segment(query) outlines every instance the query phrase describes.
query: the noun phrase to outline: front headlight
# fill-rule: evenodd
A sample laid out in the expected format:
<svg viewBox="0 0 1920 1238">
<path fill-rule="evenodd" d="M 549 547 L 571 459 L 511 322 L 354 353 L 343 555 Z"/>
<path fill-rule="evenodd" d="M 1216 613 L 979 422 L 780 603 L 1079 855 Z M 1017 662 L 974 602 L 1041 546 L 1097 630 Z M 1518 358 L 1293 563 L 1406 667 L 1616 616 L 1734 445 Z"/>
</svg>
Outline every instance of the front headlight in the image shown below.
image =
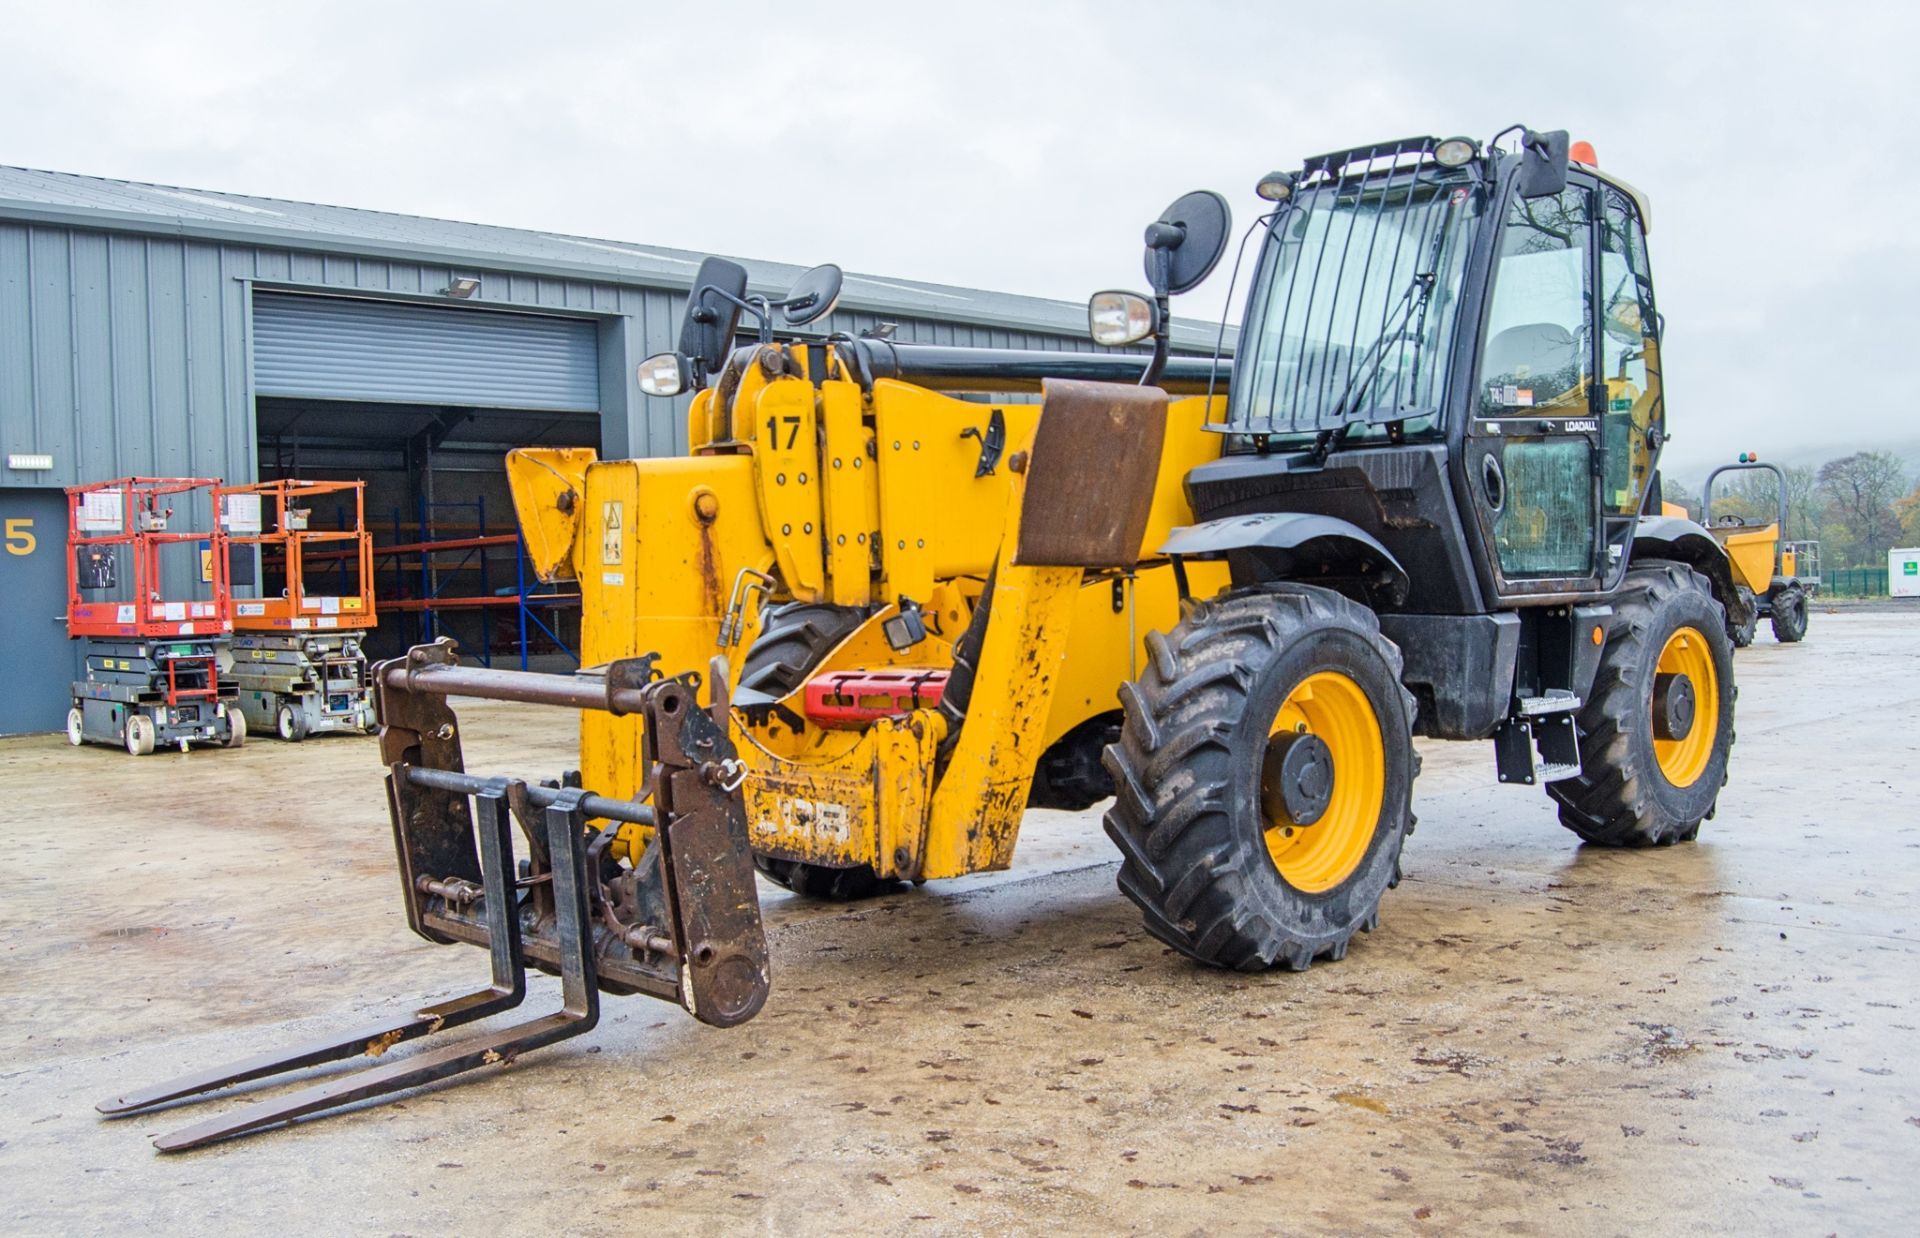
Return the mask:
<svg viewBox="0 0 1920 1238">
<path fill-rule="evenodd" d="M 643 393 L 649 396 L 666 398 L 679 395 L 687 389 L 688 383 L 686 359 L 676 353 L 661 353 L 648 358 L 638 366 L 638 382 Z"/>
<path fill-rule="evenodd" d="M 1453 169 L 1464 166 L 1478 156 L 1478 145 L 1471 139 L 1463 137 L 1453 137 L 1441 141 L 1434 147 L 1434 158 L 1442 167 Z"/>
<path fill-rule="evenodd" d="M 1277 203 L 1286 201 L 1293 193 L 1295 182 L 1294 176 L 1288 172 L 1276 170 L 1265 175 L 1256 184 L 1256 194 L 1264 200 Z"/>
<path fill-rule="evenodd" d="M 1137 293 L 1118 290 L 1097 292 L 1089 300 L 1088 310 L 1090 335 L 1097 344 L 1109 347 L 1129 345 L 1152 336 L 1158 326 L 1158 307 L 1153 301 Z"/>
</svg>

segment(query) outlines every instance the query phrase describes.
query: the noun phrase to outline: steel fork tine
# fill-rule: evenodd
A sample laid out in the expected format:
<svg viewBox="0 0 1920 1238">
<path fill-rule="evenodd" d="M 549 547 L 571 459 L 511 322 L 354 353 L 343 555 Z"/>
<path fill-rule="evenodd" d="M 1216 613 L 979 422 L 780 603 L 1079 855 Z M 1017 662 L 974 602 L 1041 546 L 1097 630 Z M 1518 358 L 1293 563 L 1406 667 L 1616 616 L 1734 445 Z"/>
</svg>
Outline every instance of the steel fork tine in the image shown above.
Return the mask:
<svg viewBox="0 0 1920 1238">
<path fill-rule="evenodd" d="M 546 837 L 553 854 L 556 926 L 562 947 L 563 1008 L 557 1012 L 313 1085 L 287 1096 L 260 1101 L 156 1139 L 155 1147 L 162 1152 L 184 1151 L 365 1100 L 406 1090 L 460 1073 L 508 1063 L 519 1054 L 586 1032 L 597 1024 L 599 1004 L 585 873 L 583 790 L 564 790 L 544 812 Z M 483 795 L 482 861 L 489 889 L 511 890 L 511 883 L 500 884 L 511 847 L 500 845 L 511 826 L 503 786 Z M 517 918 L 507 898 L 486 900 L 489 928 L 497 959 L 509 954 L 516 970 L 511 1000 L 518 1003 L 525 986 Z M 461 1021 L 481 1017 L 468 1012 Z"/>
<path fill-rule="evenodd" d="M 507 1064 L 516 1055 L 588 1030 L 592 1025 L 564 1011 L 491 1033 L 415 1054 L 404 1059 L 360 1070 L 344 1077 L 309 1087 L 288 1096 L 265 1100 L 156 1138 L 154 1147 L 163 1152 L 184 1151 L 360 1101 L 401 1091 L 466 1071 Z"/>
<path fill-rule="evenodd" d="M 517 1006 L 524 999 L 525 982 L 518 920 L 512 897 L 511 864 L 511 823 L 503 787 L 491 787 L 473 796 L 479 808 L 477 833 L 485 890 L 500 892 L 483 900 L 489 928 L 493 982 L 490 988 L 426 1006 L 405 1019 L 392 1019 L 343 1035 L 310 1043 L 288 1052 L 261 1055 L 186 1076 L 102 1102 L 95 1107 L 105 1116 L 116 1117 L 245 1082 L 363 1054 L 377 1057 L 393 1045 L 478 1020 Z"/>
</svg>

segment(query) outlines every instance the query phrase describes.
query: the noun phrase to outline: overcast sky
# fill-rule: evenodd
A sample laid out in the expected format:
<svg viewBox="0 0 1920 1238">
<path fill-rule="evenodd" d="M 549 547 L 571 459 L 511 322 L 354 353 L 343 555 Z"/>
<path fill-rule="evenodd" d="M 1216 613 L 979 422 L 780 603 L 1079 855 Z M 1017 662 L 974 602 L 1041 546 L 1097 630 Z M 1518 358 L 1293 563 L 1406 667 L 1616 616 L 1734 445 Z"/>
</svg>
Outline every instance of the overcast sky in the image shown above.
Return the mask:
<svg viewBox="0 0 1920 1238">
<path fill-rule="evenodd" d="M 1140 229 L 1185 189 L 1218 188 L 1248 223 L 1257 175 L 1320 151 L 1415 133 L 1489 135 L 1513 122 L 1569 130 L 1652 198 L 1654 279 L 1669 326 L 1666 354 L 1673 465 L 1689 468 L 1743 449 L 1812 462 L 1853 446 L 1891 446 L 1920 467 L 1913 356 L 1920 315 L 1920 94 L 1915 89 L 1920 10 L 1908 4 L 1466 3 L 952 3 L 933 13 L 915 5 L 664 3 L 47 4 L 0 1 L 0 163 L 661 244 L 1077 300 L 1096 288 L 1140 285 Z M 1226 263 L 1179 311 L 1214 316 L 1226 301 Z"/>
</svg>

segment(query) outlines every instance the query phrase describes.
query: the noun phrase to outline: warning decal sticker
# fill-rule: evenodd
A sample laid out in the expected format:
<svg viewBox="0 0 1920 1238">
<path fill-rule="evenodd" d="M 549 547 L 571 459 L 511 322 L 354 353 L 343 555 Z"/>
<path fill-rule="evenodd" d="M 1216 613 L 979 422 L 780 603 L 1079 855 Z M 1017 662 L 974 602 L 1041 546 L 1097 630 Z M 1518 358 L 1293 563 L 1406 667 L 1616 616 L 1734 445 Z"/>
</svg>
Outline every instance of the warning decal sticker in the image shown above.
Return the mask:
<svg viewBox="0 0 1920 1238">
<path fill-rule="evenodd" d="M 611 500 L 603 503 L 602 524 L 602 561 L 604 565 L 617 566 L 623 563 L 623 501 Z"/>
</svg>

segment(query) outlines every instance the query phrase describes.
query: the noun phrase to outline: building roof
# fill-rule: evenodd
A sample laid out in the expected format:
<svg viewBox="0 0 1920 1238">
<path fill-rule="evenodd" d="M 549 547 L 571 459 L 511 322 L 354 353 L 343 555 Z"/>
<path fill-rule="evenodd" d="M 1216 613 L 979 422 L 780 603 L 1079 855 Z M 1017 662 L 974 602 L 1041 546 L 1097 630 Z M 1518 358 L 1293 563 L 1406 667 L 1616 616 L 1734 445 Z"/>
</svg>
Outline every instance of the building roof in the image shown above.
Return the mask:
<svg viewBox="0 0 1920 1238">
<path fill-rule="evenodd" d="M 685 290 L 704 254 L 667 247 L 206 190 L 166 186 L 0 165 L 0 218 L 88 229 L 125 231 L 371 257 L 442 260 L 450 265 Z M 1087 330 L 1085 304 L 848 272 L 842 304 L 851 309 L 1079 336 Z M 735 258 L 748 269 L 755 289 L 783 291 L 803 269 L 792 264 Z M 1187 351 L 1212 350 L 1218 324 L 1182 319 L 1174 323 L 1173 343 Z"/>
</svg>

